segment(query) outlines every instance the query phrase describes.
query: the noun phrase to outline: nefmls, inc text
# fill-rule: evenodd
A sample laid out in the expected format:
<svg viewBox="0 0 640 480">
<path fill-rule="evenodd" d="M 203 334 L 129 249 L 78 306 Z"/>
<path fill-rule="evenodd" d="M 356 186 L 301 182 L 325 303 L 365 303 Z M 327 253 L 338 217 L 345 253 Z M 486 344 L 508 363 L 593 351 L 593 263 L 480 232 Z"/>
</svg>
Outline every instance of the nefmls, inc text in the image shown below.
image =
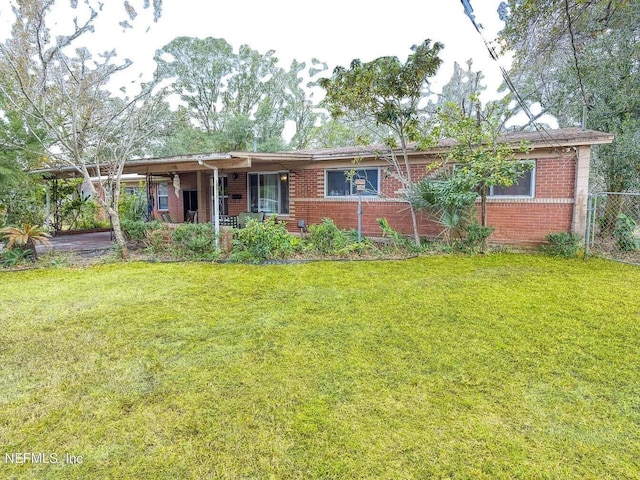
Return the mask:
<svg viewBox="0 0 640 480">
<path fill-rule="evenodd" d="M 70 464 L 74 465 L 81 464 L 84 458 L 80 455 L 73 455 L 69 453 L 66 453 L 62 455 L 54 452 L 13 452 L 11 453 L 4 453 L 4 459 L 5 463 L 10 464 L 24 465 L 25 464 Z"/>
</svg>

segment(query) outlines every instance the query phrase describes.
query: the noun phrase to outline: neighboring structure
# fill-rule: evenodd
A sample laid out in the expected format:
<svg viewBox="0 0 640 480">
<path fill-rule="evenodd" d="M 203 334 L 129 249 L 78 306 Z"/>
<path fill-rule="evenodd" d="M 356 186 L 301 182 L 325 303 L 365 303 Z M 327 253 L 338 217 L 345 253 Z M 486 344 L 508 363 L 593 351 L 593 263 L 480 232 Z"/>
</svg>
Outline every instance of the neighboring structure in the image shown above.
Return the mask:
<svg viewBox="0 0 640 480">
<path fill-rule="evenodd" d="M 286 223 L 290 231 L 298 231 L 298 221 L 303 220 L 307 225 L 321 222 L 324 217 L 332 218 L 340 228 L 355 228 L 357 224 L 357 197 L 354 184 L 347 179 L 345 172 L 355 168 L 357 177 L 366 179 L 366 189 L 363 195 L 363 217 L 362 230 L 364 235 L 379 236 L 381 232 L 376 219 L 384 217 L 395 230 L 408 233 L 412 231 L 409 208 L 400 193 L 401 185 L 388 163 L 371 148 L 353 147 L 345 148 L 274 153 L 246 152 L 231 152 L 227 154 L 193 155 L 135 160 L 126 163 L 125 172 L 145 175 L 149 180 L 148 190 L 153 209 L 151 214 L 160 220 L 162 212 L 176 222 L 184 221 L 189 211 L 197 211 L 198 222 L 214 222 L 216 210 L 222 219 L 244 212 L 264 212 Z M 522 132 L 505 135 L 502 140 L 517 147 L 524 140 L 532 147 L 529 154 L 514 153 L 514 161 L 534 161 L 535 167 L 514 186 L 507 188 L 493 188 L 489 197 L 488 224 L 495 227 L 491 240 L 506 243 L 536 244 L 542 242 L 547 234 L 553 232 L 572 232 L 584 236 L 588 192 L 590 152 L 593 145 L 613 142 L 613 136 L 602 132 L 576 129 L 562 129 L 539 132 Z M 444 142 L 434 148 L 424 151 L 411 150 L 410 161 L 414 181 L 426 175 L 426 167 L 434 161 L 440 161 L 452 144 Z M 423 213 L 418 216 L 420 235 L 435 236 L 441 229 Z"/>
</svg>

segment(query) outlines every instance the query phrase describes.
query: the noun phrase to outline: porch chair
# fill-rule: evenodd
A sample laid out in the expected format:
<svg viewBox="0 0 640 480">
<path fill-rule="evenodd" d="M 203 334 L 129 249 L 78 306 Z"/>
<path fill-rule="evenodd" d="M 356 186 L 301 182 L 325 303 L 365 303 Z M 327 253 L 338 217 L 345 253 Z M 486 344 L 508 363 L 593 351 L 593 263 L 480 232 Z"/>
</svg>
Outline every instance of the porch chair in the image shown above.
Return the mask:
<svg viewBox="0 0 640 480">
<path fill-rule="evenodd" d="M 188 210 L 187 213 L 187 217 L 185 220 L 186 223 L 197 223 L 197 211 L 192 210 Z"/>
</svg>

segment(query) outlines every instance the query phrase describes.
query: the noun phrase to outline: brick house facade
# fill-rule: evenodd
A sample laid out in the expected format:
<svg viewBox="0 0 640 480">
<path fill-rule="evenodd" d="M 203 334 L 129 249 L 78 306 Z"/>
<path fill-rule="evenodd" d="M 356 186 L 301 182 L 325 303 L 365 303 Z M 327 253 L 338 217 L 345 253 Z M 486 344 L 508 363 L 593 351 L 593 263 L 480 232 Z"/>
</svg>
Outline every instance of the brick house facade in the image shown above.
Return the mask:
<svg viewBox="0 0 640 480">
<path fill-rule="evenodd" d="M 367 180 L 367 191 L 363 198 L 362 232 L 367 236 L 379 236 L 381 232 L 376 219 L 384 217 L 395 230 L 409 234 L 413 231 L 408 204 L 402 199 L 401 184 L 388 163 L 368 147 L 347 148 L 273 153 L 243 152 L 128 161 L 125 171 L 154 176 L 150 191 L 153 196 L 153 215 L 157 218 L 166 212 L 174 222 L 184 222 L 186 210 L 198 210 L 197 222 L 211 222 L 214 203 L 213 179 L 217 176 L 219 187 L 219 213 L 232 216 L 249 211 L 265 211 L 267 215 L 275 214 L 293 232 L 298 231 L 298 221 L 303 219 L 306 225 L 320 223 L 324 217 L 330 218 L 341 228 L 357 228 L 357 195 L 343 171 L 355 169 Z M 515 146 L 526 140 L 532 149 L 528 154 L 514 153 L 514 161 L 534 162 L 534 169 L 512 189 L 493 189 L 488 199 L 488 225 L 495 227 L 491 241 L 518 244 L 536 244 L 544 241 L 546 234 L 554 232 L 571 232 L 584 235 L 589 176 L 589 162 L 592 145 L 612 142 L 612 134 L 574 129 L 561 129 L 542 132 L 523 132 L 506 135 L 502 140 Z M 409 155 L 413 181 L 426 176 L 428 165 L 441 159 L 452 143 L 443 142 L 435 148 L 425 151 L 412 150 Z M 420 235 L 433 237 L 440 233 L 441 228 L 424 213 L 419 212 L 417 220 Z"/>
</svg>

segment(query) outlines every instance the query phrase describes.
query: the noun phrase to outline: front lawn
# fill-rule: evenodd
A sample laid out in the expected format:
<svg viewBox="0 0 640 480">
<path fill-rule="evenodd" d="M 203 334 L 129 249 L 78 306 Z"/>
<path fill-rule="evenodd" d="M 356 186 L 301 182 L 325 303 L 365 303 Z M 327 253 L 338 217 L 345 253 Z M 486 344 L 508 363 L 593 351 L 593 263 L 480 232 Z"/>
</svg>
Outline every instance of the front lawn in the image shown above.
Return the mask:
<svg viewBox="0 0 640 480">
<path fill-rule="evenodd" d="M 315 263 L 294 265 L 118 264 L 79 269 L 58 269 L 0 273 L 0 477 L 73 479 L 328 478 L 619 479 L 640 477 L 640 268 L 602 261 L 556 260 L 539 255 L 493 255 L 474 257 L 433 257 L 400 261 Z"/>
</svg>

